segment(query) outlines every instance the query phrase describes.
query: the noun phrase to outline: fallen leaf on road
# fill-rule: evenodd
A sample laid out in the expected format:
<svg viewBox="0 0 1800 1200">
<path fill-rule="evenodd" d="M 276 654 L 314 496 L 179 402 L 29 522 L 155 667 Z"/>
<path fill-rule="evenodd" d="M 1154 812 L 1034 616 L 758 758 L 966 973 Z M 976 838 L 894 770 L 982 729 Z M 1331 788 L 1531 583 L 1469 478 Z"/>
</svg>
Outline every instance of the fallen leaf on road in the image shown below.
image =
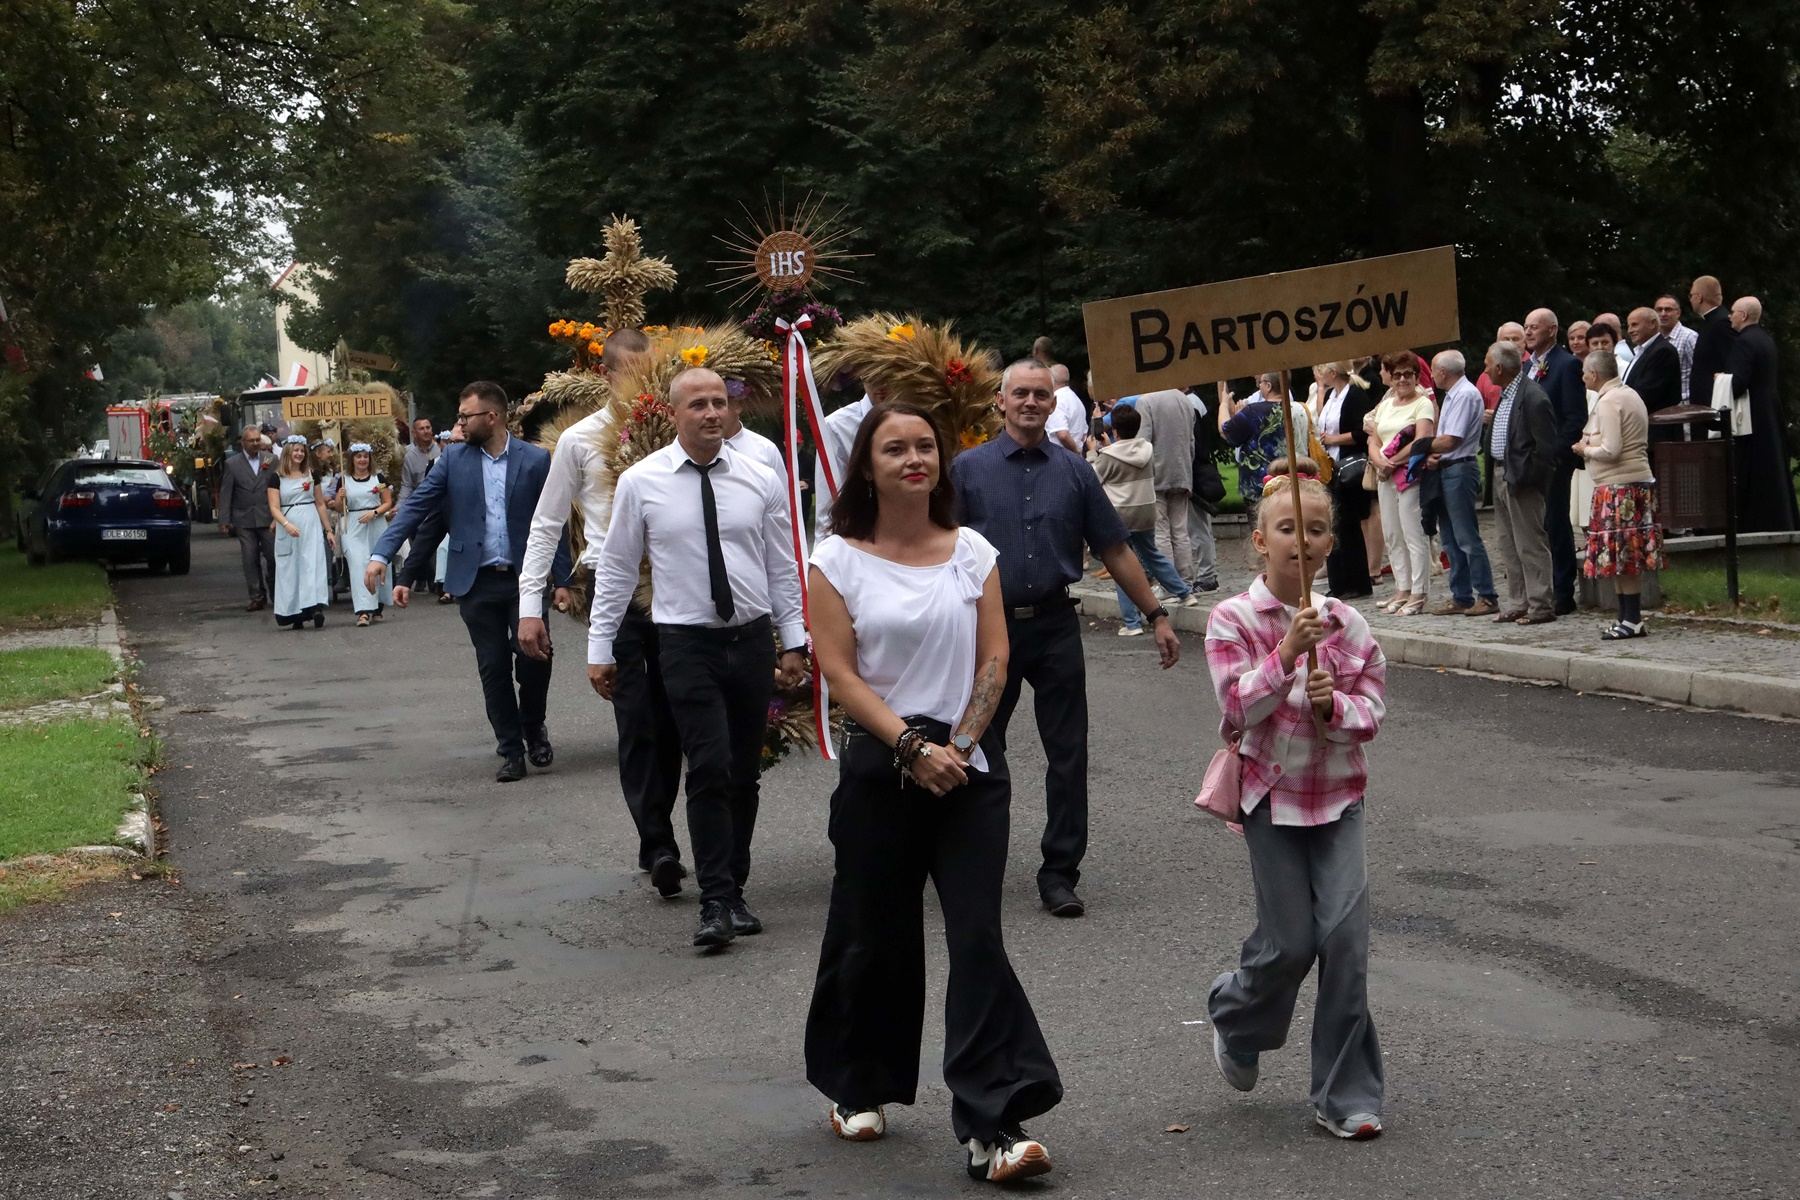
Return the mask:
<svg viewBox="0 0 1800 1200">
<path fill-rule="evenodd" d="M 273 1059 L 271 1063 L 271 1067 L 284 1067 L 290 1065 L 293 1061 L 290 1055 L 280 1055 Z"/>
<path fill-rule="evenodd" d="M 1186 1133 L 1191 1129 L 1190 1125 L 1184 1124 L 1171 1124 L 1165 1128 L 1165 1133 Z"/>
<path fill-rule="evenodd" d="M 260 1062 L 234 1062 L 231 1069 L 240 1071 L 260 1069 Z"/>
<path fill-rule="evenodd" d="M 179 1111 L 181 1106 L 175 1103 L 168 1103 L 163 1105 L 161 1111 L 168 1113 L 173 1113 Z"/>
</svg>

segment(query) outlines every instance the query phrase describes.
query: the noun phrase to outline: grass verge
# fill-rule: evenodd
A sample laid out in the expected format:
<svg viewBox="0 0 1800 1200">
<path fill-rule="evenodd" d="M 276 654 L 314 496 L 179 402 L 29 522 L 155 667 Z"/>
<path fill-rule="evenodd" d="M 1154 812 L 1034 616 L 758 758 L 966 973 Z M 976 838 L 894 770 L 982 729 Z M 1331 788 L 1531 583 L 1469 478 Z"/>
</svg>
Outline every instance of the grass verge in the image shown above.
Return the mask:
<svg viewBox="0 0 1800 1200">
<path fill-rule="evenodd" d="M 44 856 L 31 861 L 0 866 L 0 917 L 26 905 L 56 899 L 70 889 L 87 883 L 123 880 L 133 872 L 130 864 L 112 859 Z"/>
<path fill-rule="evenodd" d="M 104 650 L 90 648 L 32 648 L 0 652 L 0 710 L 23 708 L 55 700 L 88 696 L 100 691 L 116 677 L 117 669 L 111 655 Z"/>
<path fill-rule="evenodd" d="M 140 787 L 155 750 L 152 740 L 141 737 L 134 723 L 124 717 L 105 721 L 78 718 L 53 722 L 0 727 L 0 797 L 6 798 L 0 809 L 0 861 L 27 855 L 59 852 L 70 846 L 111 843 L 133 791 Z"/>
<path fill-rule="evenodd" d="M 1742 606 L 1736 614 L 1785 622 L 1800 622 L 1800 576 L 1769 570 L 1740 570 L 1739 577 Z M 1659 579 L 1665 602 L 1678 608 L 1695 612 L 1734 615 L 1727 598 L 1724 567 L 1676 566 L 1661 572 Z"/>
<path fill-rule="evenodd" d="M 0 630 L 59 627 L 96 621 L 112 599 L 106 573 L 97 563 L 74 562 L 32 567 L 13 546 L 0 547 Z"/>
</svg>

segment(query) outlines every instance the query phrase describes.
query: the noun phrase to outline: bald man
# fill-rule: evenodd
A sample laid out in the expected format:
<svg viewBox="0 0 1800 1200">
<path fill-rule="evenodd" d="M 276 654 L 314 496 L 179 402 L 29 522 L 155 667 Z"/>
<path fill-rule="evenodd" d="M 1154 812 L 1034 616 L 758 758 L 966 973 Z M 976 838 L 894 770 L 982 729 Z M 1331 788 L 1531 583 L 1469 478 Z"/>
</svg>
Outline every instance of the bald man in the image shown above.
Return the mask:
<svg viewBox="0 0 1800 1200">
<path fill-rule="evenodd" d="M 1736 438 L 1739 526 L 1742 532 L 1797 530 L 1800 524 L 1785 438 L 1777 380 L 1778 351 L 1773 338 L 1762 325 L 1762 305 L 1755 296 L 1746 296 L 1734 301 L 1729 319 L 1738 333 L 1728 365 L 1735 396 L 1748 396 L 1752 431 Z"/>
<path fill-rule="evenodd" d="M 1715 375 L 1726 371 L 1736 334 L 1723 303 L 1721 282 L 1715 277 L 1704 275 L 1694 279 L 1689 291 L 1689 303 L 1699 317 L 1700 327 L 1693 354 L 1688 395 L 1688 403 L 1710 405 Z"/>
<path fill-rule="evenodd" d="M 1087 406 L 1071 386 L 1069 369 L 1064 364 L 1054 364 L 1051 369 L 1055 408 L 1046 421 L 1045 430 L 1049 437 L 1067 449 L 1078 454 L 1083 454 L 1090 429 Z"/>
<path fill-rule="evenodd" d="M 1559 341 L 1559 322 L 1555 313 L 1545 307 L 1531 311 L 1523 324 L 1530 360 L 1524 372 L 1539 385 L 1550 401 L 1559 447 L 1546 492 L 1544 520 L 1551 556 L 1555 616 L 1575 612 L 1576 557 L 1570 515 L 1570 497 L 1574 473 L 1581 463 L 1571 448 L 1582 437 L 1588 414 L 1581 365 Z"/>
<path fill-rule="evenodd" d="M 1628 332 L 1633 343 L 1634 357 L 1621 371 L 1621 382 L 1639 393 L 1649 414 L 1680 404 L 1683 398 L 1680 355 L 1674 344 L 1663 332 L 1658 314 L 1650 306 L 1633 309 L 1628 318 Z M 1651 441 L 1680 439 L 1680 427 L 1651 425 Z"/>
</svg>

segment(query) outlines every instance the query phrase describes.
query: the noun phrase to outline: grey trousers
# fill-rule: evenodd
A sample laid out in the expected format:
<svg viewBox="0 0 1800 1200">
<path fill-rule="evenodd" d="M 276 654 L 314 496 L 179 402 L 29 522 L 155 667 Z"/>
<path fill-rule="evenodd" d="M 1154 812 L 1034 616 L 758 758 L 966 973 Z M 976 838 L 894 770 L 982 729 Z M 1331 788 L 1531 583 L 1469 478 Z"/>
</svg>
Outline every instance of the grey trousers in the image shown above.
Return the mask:
<svg viewBox="0 0 1800 1200">
<path fill-rule="evenodd" d="M 1243 945 L 1239 969 L 1218 976 L 1209 995 L 1209 1016 L 1230 1051 L 1241 1056 L 1279 1048 L 1286 1042 L 1300 985 L 1317 960 L 1318 987 L 1311 1041 L 1311 1101 L 1330 1120 L 1383 1110 L 1384 1074 L 1377 1034 L 1368 1010 L 1369 909 L 1363 804 L 1359 801 L 1333 823 L 1310 827 L 1272 826 L 1266 800 L 1243 820 L 1254 879 L 1258 924 Z"/>
<path fill-rule="evenodd" d="M 1531 616 L 1552 616 L 1554 611 L 1552 560 L 1544 522 L 1546 498 L 1542 489 L 1515 488 L 1506 481 L 1504 469 L 1497 469 L 1494 478 L 1494 507 L 1496 519 L 1496 556 L 1507 575 L 1507 595 L 1502 612 L 1523 612 Z"/>
<path fill-rule="evenodd" d="M 268 601 L 274 594 L 274 534 L 269 524 L 257 525 L 234 525 L 234 535 L 240 546 L 242 570 L 250 600 Z"/>
<path fill-rule="evenodd" d="M 1217 582 L 1217 553 L 1211 513 L 1190 497 L 1187 507 L 1189 538 L 1193 561 L 1193 575 L 1188 577 L 1189 582 Z"/>
</svg>

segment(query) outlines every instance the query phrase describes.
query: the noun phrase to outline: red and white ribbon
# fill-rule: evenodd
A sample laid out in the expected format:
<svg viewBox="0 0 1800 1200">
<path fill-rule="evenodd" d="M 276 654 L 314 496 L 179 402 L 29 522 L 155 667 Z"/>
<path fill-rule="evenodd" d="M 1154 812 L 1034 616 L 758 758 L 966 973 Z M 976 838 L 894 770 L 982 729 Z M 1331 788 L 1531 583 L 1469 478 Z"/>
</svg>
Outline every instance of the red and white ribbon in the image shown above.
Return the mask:
<svg viewBox="0 0 1800 1200">
<path fill-rule="evenodd" d="M 776 328 L 786 335 L 784 354 L 784 435 L 788 499 L 794 558 L 802 598 L 803 612 L 810 626 L 807 580 L 809 563 L 801 505 L 798 405 L 803 396 L 821 476 L 835 501 L 839 489 L 824 438 L 824 412 L 803 333 L 813 325 L 812 316 L 803 314 L 792 322 L 777 318 Z M 823 673 L 813 666 L 813 689 L 815 730 L 822 757 L 830 761 L 838 757 L 830 735 L 829 692 Z"/>
</svg>

